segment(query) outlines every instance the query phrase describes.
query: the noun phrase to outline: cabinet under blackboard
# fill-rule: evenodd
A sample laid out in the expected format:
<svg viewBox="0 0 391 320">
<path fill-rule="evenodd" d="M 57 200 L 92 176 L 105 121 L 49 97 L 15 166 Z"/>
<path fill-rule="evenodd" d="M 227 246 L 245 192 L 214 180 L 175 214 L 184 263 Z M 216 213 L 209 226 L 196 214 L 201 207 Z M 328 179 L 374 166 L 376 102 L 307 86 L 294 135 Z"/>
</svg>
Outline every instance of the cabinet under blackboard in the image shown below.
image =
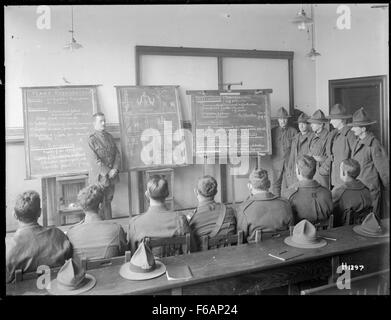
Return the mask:
<svg viewBox="0 0 391 320">
<path fill-rule="evenodd" d="M 97 110 L 97 86 L 64 86 L 54 87 L 22 87 L 24 115 L 26 170 L 26 175 L 28 179 L 39 177 L 48 177 L 62 175 L 78 174 L 88 172 L 89 165 L 87 158 L 89 134 L 92 130 L 92 116 Z"/>
</svg>

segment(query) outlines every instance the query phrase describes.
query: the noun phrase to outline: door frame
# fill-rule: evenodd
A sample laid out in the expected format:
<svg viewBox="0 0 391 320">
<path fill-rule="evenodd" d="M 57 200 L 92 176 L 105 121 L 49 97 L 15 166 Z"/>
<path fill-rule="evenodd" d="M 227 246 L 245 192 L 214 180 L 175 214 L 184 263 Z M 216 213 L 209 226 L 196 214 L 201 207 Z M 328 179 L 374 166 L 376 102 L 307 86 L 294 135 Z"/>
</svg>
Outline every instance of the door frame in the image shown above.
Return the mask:
<svg viewBox="0 0 391 320">
<path fill-rule="evenodd" d="M 379 75 L 375 76 L 361 77 L 330 80 L 329 81 L 329 111 L 335 103 L 335 90 L 343 88 L 352 88 L 366 86 L 372 86 L 379 85 L 380 94 L 380 104 L 379 108 L 380 116 L 380 141 L 386 150 L 389 155 L 389 114 L 388 105 L 387 82 L 387 75 Z"/>
</svg>

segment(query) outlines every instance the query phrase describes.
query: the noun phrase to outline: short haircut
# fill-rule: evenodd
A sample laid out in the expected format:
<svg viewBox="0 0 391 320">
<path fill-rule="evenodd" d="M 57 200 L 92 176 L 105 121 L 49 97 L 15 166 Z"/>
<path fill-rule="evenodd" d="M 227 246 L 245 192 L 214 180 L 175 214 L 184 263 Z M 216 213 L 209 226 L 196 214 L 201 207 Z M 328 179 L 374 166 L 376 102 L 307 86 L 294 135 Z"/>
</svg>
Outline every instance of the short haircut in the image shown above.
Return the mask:
<svg viewBox="0 0 391 320">
<path fill-rule="evenodd" d="M 99 116 L 103 117 L 102 116 L 104 117 L 105 116 L 104 113 L 100 112 L 96 112 L 98 113 L 94 113 L 92 117 L 95 119 Z"/>
<path fill-rule="evenodd" d="M 147 190 L 150 198 L 154 200 L 160 201 L 164 201 L 168 196 L 169 194 L 168 183 L 164 176 L 160 175 L 153 175 L 149 180 L 147 183 Z"/>
<path fill-rule="evenodd" d="M 14 210 L 16 217 L 19 221 L 26 222 L 33 222 L 37 220 L 39 216 L 40 212 L 40 196 L 36 191 L 30 190 L 17 195 Z"/>
<path fill-rule="evenodd" d="M 296 162 L 298 168 L 302 176 L 308 179 L 312 179 L 315 174 L 316 170 L 316 161 L 312 156 L 306 155 L 301 155 L 303 156 L 299 156 Z"/>
<path fill-rule="evenodd" d="M 207 198 L 214 198 L 214 197 L 217 193 L 217 186 L 218 186 L 217 182 L 212 176 L 208 175 L 206 175 L 199 179 L 198 182 L 197 187 L 198 193 Z"/>
<path fill-rule="evenodd" d="M 270 181 L 268 177 L 268 172 L 264 169 L 260 168 L 260 170 L 256 169 L 252 171 L 249 177 L 249 181 L 251 184 L 253 188 L 261 190 L 268 191 L 270 187 Z"/>
<path fill-rule="evenodd" d="M 103 187 L 97 184 L 93 184 L 86 187 L 79 191 L 77 198 L 78 202 L 82 208 L 84 210 L 88 210 L 97 211 L 99 207 L 99 204 L 103 201 L 104 195 Z"/>
<path fill-rule="evenodd" d="M 359 162 L 353 159 L 346 159 L 342 161 L 342 167 L 343 171 L 345 171 L 347 175 L 348 176 L 354 179 L 360 174 L 360 170 L 361 171 Z"/>
</svg>

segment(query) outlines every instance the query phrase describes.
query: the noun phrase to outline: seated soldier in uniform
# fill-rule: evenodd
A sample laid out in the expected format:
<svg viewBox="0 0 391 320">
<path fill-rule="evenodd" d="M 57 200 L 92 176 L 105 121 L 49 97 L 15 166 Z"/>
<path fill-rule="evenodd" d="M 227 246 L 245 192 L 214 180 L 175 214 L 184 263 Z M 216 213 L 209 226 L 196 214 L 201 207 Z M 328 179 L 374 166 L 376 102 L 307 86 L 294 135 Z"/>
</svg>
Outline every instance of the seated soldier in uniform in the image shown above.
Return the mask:
<svg viewBox="0 0 391 320">
<path fill-rule="evenodd" d="M 296 160 L 296 174 L 299 181 L 286 190 L 285 196 L 289 201 L 292 208 L 294 219 L 294 223 L 296 224 L 302 220 L 305 219 L 314 224 L 326 219 L 331 215 L 333 207 L 331 192 L 326 187 L 321 186 L 319 182 L 313 179 L 316 171 L 316 161 L 312 156 L 302 155 Z"/>
<path fill-rule="evenodd" d="M 128 239 L 133 253 L 137 248 L 139 243 L 144 237 L 157 238 L 181 236 L 191 231 L 186 218 L 182 213 L 172 211 L 167 209 L 164 203 L 169 194 L 167 179 L 160 175 L 153 175 L 147 183 L 147 189 L 145 193 L 146 197 L 150 199 L 150 208 L 144 213 L 131 218 L 130 220 L 128 232 Z M 159 255 L 159 251 L 154 249 L 154 254 Z"/>
<path fill-rule="evenodd" d="M 290 205 L 288 201 L 275 195 L 268 191 L 270 187 L 270 182 L 267 171 L 263 169 L 255 170 L 250 174 L 248 186 L 251 195 L 242 203 L 237 215 L 237 227 L 238 231 L 242 230 L 244 233 L 244 238 L 249 242 L 254 241 L 256 230 L 269 231 L 280 231 L 288 229 L 292 222 L 292 213 Z"/>
<path fill-rule="evenodd" d="M 201 240 L 202 236 L 207 235 L 210 237 L 235 234 L 236 232 L 236 221 L 235 214 L 233 209 L 224 205 L 224 204 L 215 203 L 214 198 L 217 193 L 217 181 L 212 177 L 208 175 L 198 179 L 197 189 L 195 189 L 198 202 L 198 205 L 193 214 L 188 216 L 188 221 L 196 243 L 196 248 L 200 250 Z"/>
<path fill-rule="evenodd" d="M 34 191 L 27 191 L 17 196 L 14 211 L 14 215 L 18 222 L 18 227 L 13 237 L 6 241 L 6 282 L 9 283 L 14 279 L 15 270 L 21 269 L 23 273 L 28 272 L 35 272 L 40 265 L 45 265 L 51 267 L 60 266 L 65 263 L 66 259 L 72 258 L 72 247 L 66 236 L 60 229 L 54 228 L 46 228 L 39 225 L 37 221 L 41 214 L 40 197 L 38 193 Z"/>
<path fill-rule="evenodd" d="M 356 179 L 360 173 L 360 165 L 355 159 L 346 159 L 341 162 L 340 169 L 340 177 L 343 182 L 342 185 L 332 190 L 332 195 L 334 206 L 333 212 L 334 216 L 334 227 L 345 225 L 346 215 L 349 211 L 351 214 L 351 219 L 357 218 L 361 219 L 365 218 L 367 214 L 371 212 L 372 208 L 372 201 L 370 191 L 360 180 Z"/>
<path fill-rule="evenodd" d="M 85 214 L 84 220 L 69 229 L 67 233 L 68 237 L 72 244 L 75 258 L 77 255 L 80 259 L 84 257 L 88 259 L 100 259 L 123 255 L 127 249 L 126 235 L 121 225 L 114 222 L 104 221 L 99 213 L 99 210 L 104 198 L 104 189 L 99 185 L 93 184 L 81 189 L 78 195 L 78 201 Z"/>
</svg>

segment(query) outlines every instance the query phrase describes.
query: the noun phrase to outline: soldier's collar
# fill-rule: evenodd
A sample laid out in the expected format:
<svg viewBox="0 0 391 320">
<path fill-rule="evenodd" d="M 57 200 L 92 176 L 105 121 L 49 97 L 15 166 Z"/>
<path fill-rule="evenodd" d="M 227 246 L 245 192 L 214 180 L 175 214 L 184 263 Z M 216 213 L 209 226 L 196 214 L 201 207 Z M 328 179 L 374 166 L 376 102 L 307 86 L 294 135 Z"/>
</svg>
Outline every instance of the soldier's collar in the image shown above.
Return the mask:
<svg viewBox="0 0 391 320">
<path fill-rule="evenodd" d="M 360 143 L 365 145 L 370 146 L 375 138 L 373 134 L 370 132 L 368 132 L 365 138 L 361 140 L 362 139 L 359 139 Z"/>
<path fill-rule="evenodd" d="M 258 201 L 268 200 L 272 200 L 278 198 L 278 196 L 277 196 L 272 193 L 267 191 L 268 192 L 265 192 L 257 193 L 251 196 L 252 200 Z"/>
<path fill-rule="evenodd" d="M 302 180 L 298 182 L 298 186 L 304 188 L 311 188 L 320 186 L 321 185 L 317 182 L 319 181 L 313 180 Z"/>
<path fill-rule="evenodd" d="M 356 179 L 356 180 L 349 181 L 344 183 L 345 187 L 348 189 L 358 190 L 366 188 L 365 187 L 365 186 L 361 181 Z"/>
<path fill-rule="evenodd" d="M 198 206 L 198 208 L 201 207 L 212 204 L 216 203 L 215 202 L 215 200 L 203 200 L 199 201 L 197 208 Z"/>
<path fill-rule="evenodd" d="M 165 203 L 164 205 L 163 203 L 158 205 L 152 206 L 149 207 L 147 212 L 152 213 L 160 212 L 165 211 L 169 212 L 169 211 L 165 205 Z"/>
</svg>

